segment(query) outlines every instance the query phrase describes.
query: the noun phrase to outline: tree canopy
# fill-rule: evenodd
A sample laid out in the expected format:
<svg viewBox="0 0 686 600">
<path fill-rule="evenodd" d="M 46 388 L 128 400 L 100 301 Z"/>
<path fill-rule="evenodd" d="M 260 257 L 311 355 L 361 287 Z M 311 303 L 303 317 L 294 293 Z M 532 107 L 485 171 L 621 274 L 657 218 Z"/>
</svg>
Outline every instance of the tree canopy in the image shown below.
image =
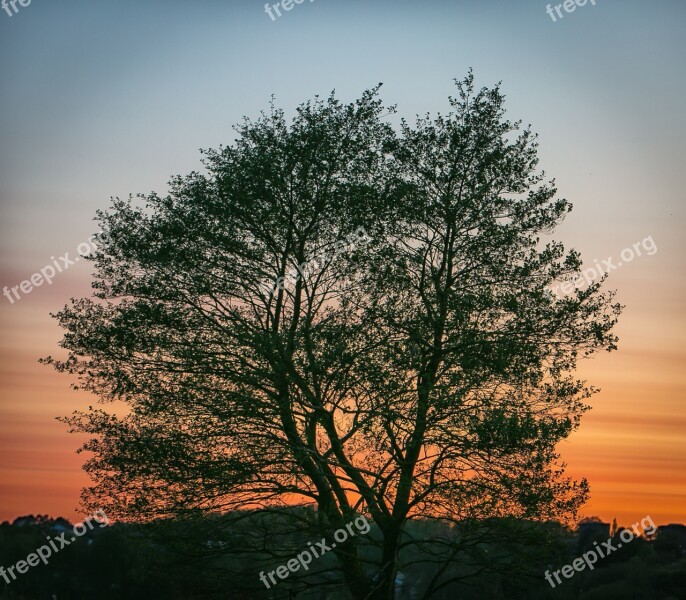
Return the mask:
<svg viewBox="0 0 686 600">
<path fill-rule="evenodd" d="M 322 528 L 332 531 L 364 513 L 378 527 L 378 554 L 373 565 L 361 559 L 359 535 L 334 549 L 344 581 L 355 598 L 391 598 L 401 545 L 422 542 L 403 538 L 408 519 L 430 517 L 449 522 L 508 516 L 539 520 L 571 518 L 587 496 L 587 482 L 570 480 L 554 447 L 577 427 L 594 389 L 574 376 L 578 360 L 617 346 L 612 330 L 621 309 L 598 282 L 559 298 L 548 291 L 555 285 L 580 276 L 581 256 L 549 237 L 572 207 L 538 168 L 536 135 L 506 118 L 501 87 L 476 89 L 471 73 L 457 84 L 447 113 L 394 122 L 395 108 L 383 106 L 376 86 L 350 104 L 318 97 L 299 106 L 291 119 L 273 104 L 255 120 L 243 120 L 231 145 L 204 152 L 206 171 L 173 178 L 168 196 L 149 195 L 120 200 L 98 215 L 104 234 L 95 256 L 94 298 L 77 299 L 57 314 L 69 358 L 45 360 L 79 377 L 79 384 L 106 404 L 65 419 L 75 431 L 93 434 L 83 448 L 92 454 L 85 467 L 95 484 L 84 492 L 84 504 L 104 509 L 110 517 L 143 520 L 202 511 L 251 511 L 312 504 Z M 439 569 L 426 594 L 445 585 L 451 571 Z M 126 403 L 126 412 L 107 407 L 114 400 Z"/>
</svg>

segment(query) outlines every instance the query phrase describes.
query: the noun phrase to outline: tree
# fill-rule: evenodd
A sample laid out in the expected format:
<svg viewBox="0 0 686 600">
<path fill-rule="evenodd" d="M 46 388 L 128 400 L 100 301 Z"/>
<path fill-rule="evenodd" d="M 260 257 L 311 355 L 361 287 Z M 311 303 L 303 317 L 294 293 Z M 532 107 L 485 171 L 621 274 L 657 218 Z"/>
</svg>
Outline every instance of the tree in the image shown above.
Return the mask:
<svg viewBox="0 0 686 600">
<path fill-rule="evenodd" d="M 422 542 L 405 536 L 407 521 L 423 516 L 463 524 L 474 518 L 512 516 L 529 519 L 571 518 L 587 496 L 587 483 L 568 480 L 554 446 L 576 428 L 593 389 L 573 376 L 578 359 L 617 347 L 611 331 L 621 309 L 598 282 L 559 298 L 548 291 L 556 283 L 577 281 L 582 263 L 578 253 L 539 236 L 548 235 L 572 208 L 537 169 L 537 142 L 530 130 L 505 120 L 500 88 L 475 90 L 472 73 L 457 85 L 449 114 L 390 127 L 376 87 L 346 106 L 332 96 L 300 105 L 290 123 L 275 105 L 255 121 L 243 120 L 233 145 L 204 153 L 207 172 L 173 178 L 169 195 L 119 199 L 99 217 L 104 234 L 96 254 L 95 298 L 75 300 L 56 315 L 65 332 L 66 360 L 45 359 L 59 370 L 78 375 L 81 385 L 105 401 L 124 401 L 128 411 L 94 409 L 65 419 L 74 430 L 95 436 L 83 447 L 94 455 L 84 466 L 96 483 L 84 492 L 84 504 L 103 508 L 112 517 L 143 519 L 181 515 L 193 510 L 226 512 L 276 508 L 299 503 L 315 505 L 319 525 L 329 533 L 364 512 L 377 526 L 379 550 L 373 569 L 363 558 L 361 536 L 351 537 L 334 549 L 345 583 L 355 598 L 392 598 L 401 547 Z M 447 584 L 460 547 L 458 537 L 450 538 L 426 597 Z"/>
</svg>

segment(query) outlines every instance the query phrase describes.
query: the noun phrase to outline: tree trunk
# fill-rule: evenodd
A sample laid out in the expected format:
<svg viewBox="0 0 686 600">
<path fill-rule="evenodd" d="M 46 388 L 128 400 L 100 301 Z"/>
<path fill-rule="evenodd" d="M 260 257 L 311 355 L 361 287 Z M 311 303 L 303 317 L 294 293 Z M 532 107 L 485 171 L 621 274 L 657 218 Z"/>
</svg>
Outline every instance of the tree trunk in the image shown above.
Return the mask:
<svg viewBox="0 0 686 600">
<path fill-rule="evenodd" d="M 397 571 L 398 548 L 400 535 L 400 528 L 394 525 L 393 528 L 384 532 L 382 555 L 381 568 L 373 582 L 373 590 L 369 596 L 369 600 L 394 600 L 395 596 L 395 582 Z"/>
</svg>

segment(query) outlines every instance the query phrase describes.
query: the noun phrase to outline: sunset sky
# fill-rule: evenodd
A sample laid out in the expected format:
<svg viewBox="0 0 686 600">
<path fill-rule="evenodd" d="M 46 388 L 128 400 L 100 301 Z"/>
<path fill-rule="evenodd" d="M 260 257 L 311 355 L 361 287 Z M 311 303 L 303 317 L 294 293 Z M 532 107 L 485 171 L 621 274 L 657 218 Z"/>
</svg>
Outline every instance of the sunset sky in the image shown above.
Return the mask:
<svg viewBox="0 0 686 600">
<path fill-rule="evenodd" d="M 509 119 L 530 123 L 539 135 L 541 166 L 575 208 L 554 236 L 580 251 L 590 267 L 609 258 L 623 265 L 612 272 L 606 284 L 627 307 L 617 328 L 621 349 L 582 364 L 581 374 L 601 390 L 578 431 L 559 447 L 572 475 L 589 479 L 592 497 L 582 513 L 629 524 L 649 514 L 656 523 L 686 522 L 686 320 L 684 156 L 686 136 L 686 54 L 683 47 L 686 6 L 682 0 L 632 1 L 596 0 L 553 22 L 543 1 L 451 0 L 324 0 L 306 1 L 272 21 L 261 1 L 91 0 L 87 2 L 35 0 L 12 16 L 0 10 L 0 202 L 0 287 L 12 288 L 67 252 L 76 257 L 78 245 L 95 232 L 94 211 L 108 207 L 110 196 L 166 191 L 169 176 L 201 168 L 199 149 L 228 144 L 234 139 L 233 124 L 268 107 L 271 93 L 285 109 L 333 89 L 346 102 L 382 81 L 382 99 L 398 105 L 398 115 L 412 119 L 416 113 L 446 111 L 453 78 L 463 78 L 471 66 L 479 86 L 502 82 Z M 73 298 L 90 294 L 90 264 L 81 261 L 12 303 L 0 295 L 0 520 L 34 512 L 76 518 L 80 488 L 88 482 L 75 451 L 82 441 L 54 418 L 95 403 L 95 398 L 70 390 L 70 378 L 37 363 L 39 357 L 59 354 L 60 329 L 49 315 Z M 637 243 L 642 256 L 619 255 Z M 650 253 L 640 243 L 650 237 L 657 250 Z"/>
</svg>

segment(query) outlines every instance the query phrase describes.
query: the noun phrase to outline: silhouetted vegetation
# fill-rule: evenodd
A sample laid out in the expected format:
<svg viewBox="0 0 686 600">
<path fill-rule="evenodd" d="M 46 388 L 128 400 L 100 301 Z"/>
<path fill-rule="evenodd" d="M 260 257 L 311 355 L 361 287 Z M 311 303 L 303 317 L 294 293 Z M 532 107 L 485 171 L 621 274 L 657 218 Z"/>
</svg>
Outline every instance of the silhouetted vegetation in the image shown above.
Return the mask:
<svg viewBox="0 0 686 600">
<path fill-rule="evenodd" d="M 105 528 L 97 528 L 52 557 L 47 565 L 37 565 L 8 585 L 0 580 L 1 600 L 122 600 L 189 599 L 358 600 L 348 593 L 337 569 L 335 555 L 323 557 L 312 565 L 321 583 L 313 588 L 294 574 L 268 591 L 258 578 L 259 571 L 280 565 L 318 538 L 316 513 L 305 507 L 288 508 L 308 525 L 293 529 L 293 514 L 286 518 L 277 511 L 222 516 L 216 515 L 135 525 L 119 523 Z M 539 523 L 510 519 L 493 519 L 457 524 L 424 519 L 410 523 L 402 538 L 433 539 L 419 547 L 411 544 L 400 551 L 397 600 L 416 600 L 427 590 L 439 564 L 447 564 L 450 583 L 432 595 L 440 600 L 553 600 L 627 600 L 675 600 L 686 597 L 686 559 L 685 530 L 666 530 L 651 542 L 639 537 L 596 564 L 595 570 L 581 572 L 552 589 L 543 576 L 544 570 L 559 568 L 592 547 L 596 537 L 584 537 L 555 522 Z M 0 564 L 6 567 L 22 559 L 67 525 L 63 520 L 29 517 L 0 525 Z M 370 566 L 379 556 L 373 541 L 381 536 L 374 526 L 360 543 L 361 554 Z M 458 541 L 455 554 L 437 562 L 434 553 L 445 553 L 447 540 Z M 260 538 L 265 542 L 263 549 L 244 546 Z"/>
<path fill-rule="evenodd" d="M 114 201 L 111 210 L 99 214 L 104 237 L 95 255 L 94 298 L 75 300 L 57 315 L 69 358 L 45 361 L 79 378 L 79 386 L 106 402 L 124 401 L 127 410 L 94 409 L 65 419 L 73 430 L 91 435 L 85 468 L 95 482 L 84 494 L 84 506 L 103 508 L 112 519 L 141 522 L 163 518 L 185 519 L 195 511 L 237 514 L 255 507 L 278 509 L 294 502 L 312 505 L 313 520 L 282 510 L 294 535 L 306 536 L 315 520 L 322 531 L 338 530 L 360 514 L 375 524 L 373 548 L 352 536 L 331 551 L 337 574 L 356 598 L 391 600 L 403 556 L 418 555 L 426 587 L 444 596 L 487 564 L 492 574 L 480 580 L 491 596 L 515 585 L 508 575 L 530 556 L 521 549 L 526 521 L 571 520 L 588 495 L 588 483 L 569 478 L 555 447 L 577 428 L 594 388 L 575 376 L 578 360 L 617 348 L 613 328 L 622 309 L 597 282 L 557 298 L 550 287 L 575 281 L 581 274 L 581 256 L 548 237 L 572 208 L 538 167 L 536 135 L 506 118 L 500 87 L 477 89 L 470 73 L 448 101 L 448 112 L 391 127 L 376 87 L 346 106 L 333 96 L 300 104 L 291 121 L 276 107 L 238 126 L 234 144 L 206 153 L 207 172 L 174 178 L 169 195 Z M 262 561 L 260 544 L 236 543 L 246 564 Z M 464 547 L 466 523 L 476 523 L 471 553 L 481 555 L 475 568 Z M 451 525 L 459 535 L 438 537 L 428 520 Z M 330 575 L 302 585 L 334 586 Z M 355 231 L 364 231 L 359 244 L 346 244 Z"/>
</svg>

